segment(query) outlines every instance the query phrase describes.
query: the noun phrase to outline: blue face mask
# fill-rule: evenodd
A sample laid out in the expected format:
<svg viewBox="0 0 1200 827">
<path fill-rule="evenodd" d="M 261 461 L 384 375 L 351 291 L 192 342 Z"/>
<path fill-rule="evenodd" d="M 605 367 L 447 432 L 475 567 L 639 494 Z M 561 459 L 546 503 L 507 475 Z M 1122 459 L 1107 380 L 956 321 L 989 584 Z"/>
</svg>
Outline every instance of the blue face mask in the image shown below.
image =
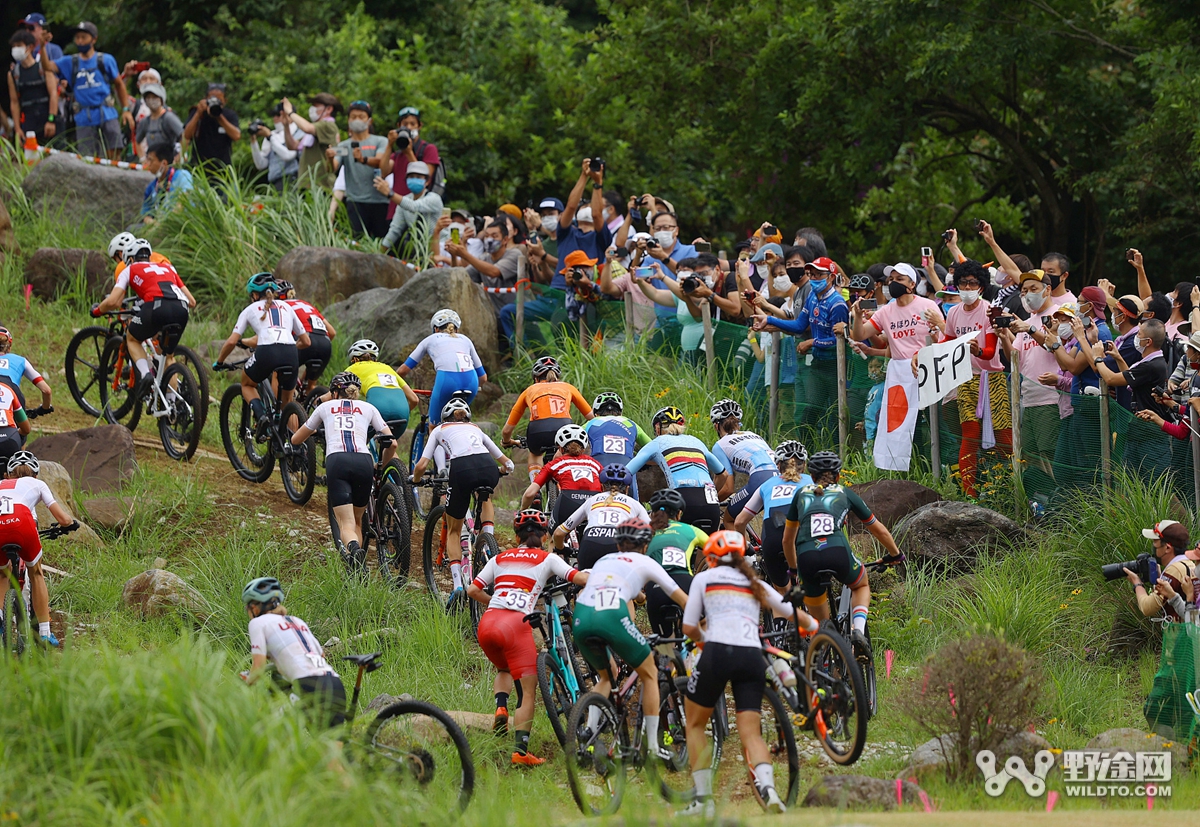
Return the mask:
<svg viewBox="0 0 1200 827">
<path fill-rule="evenodd" d="M 955 305 L 948 303 L 943 303 L 941 306 L 943 315 L 948 315 L 951 308 L 955 306 Z"/>
<path fill-rule="evenodd" d="M 826 290 L 828 283 L 828 279 L 817 280 L 815 279 L 810 279 L 810 283 L 814 291 L 819 294 Z"/>
<path fill-rule="evenodd" d="M 423 178 L 411 177 L 413 178 L 406 178 L 406 184 L 410 192 L 415 195 L 419 195 L 424 190 L 426 183 Z"/>
</svg>

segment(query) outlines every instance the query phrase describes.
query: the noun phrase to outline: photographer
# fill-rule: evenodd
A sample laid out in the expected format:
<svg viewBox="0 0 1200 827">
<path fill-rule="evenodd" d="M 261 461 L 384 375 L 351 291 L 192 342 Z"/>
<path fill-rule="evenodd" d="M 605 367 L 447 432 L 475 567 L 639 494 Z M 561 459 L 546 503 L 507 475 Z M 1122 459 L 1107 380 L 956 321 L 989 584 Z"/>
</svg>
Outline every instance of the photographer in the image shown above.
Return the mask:
<svg viewBox="0 0 1200 827">
<path fill-rule="evenodd" d="M 76 146 L 76 151 L 86 156 L 107 157 L 115 162 L 125 143 L 119 124 L 117 107 L 124 111 L 129 101 L 129 96 L 113 56 L 96 51 L 99 30 L 94 24 L 86 21 L 78 24 L 72 31 L 77 53 L 52 61 L 48 49 L 41 49 L 42 71 L 48 75 L 53 72 L 66 82 L 66 89 L 73 98 Z"/>
<path fill-rule="evenodd" d="M 419 111 L 416 107 L 407 106 L 398 111 L 396 128 L 388 132 L 386 149 L 379 159 L 378 165 L 382 177 L 386 178 L 396 167 L 407 170 L 409 163 L 424 162 L 434 173 L 436 187 L 436 173 L 441 163 L 437 145 L 419 139 L 419 134 L 423 125 Z M 405 176 L 394 176 L 387 217 L 390 221 L 404 195 L 410 194 Z"/>
<path fill-rule="evenodd" d="M 1160 573 L 1152 591 L 1147 591 L 1138 573 L 1127 567 L 1123 569 L 1128 580 L 1133 586 L 1139 608 L 1145 617 L 1157 617 L 1163 614 L 1170 620 L 1179 621 L 1183 619 L 1183 609 L 1194 604 L 1195 597 L 1193 579 L 1196 573 L 1196 565 L 1184 555 L 1190 547 L 1187 529 L 1178 522 L 1164 519 L 1151 528 L 1142 530 L 1143 536 L 1151 540 L 1154 554 L 1159 564 Z"/>
<path fill-rule="evenodd" d="M 226 84 L 209 82 L 206 96 L 190 109 L 183 133 L 183 143 L 194 145 L 190 161 L 193 167 L 203 167 L 210 173 L 227 168 L 231 163 L 231 148 L 241 137 L 238 117 L 235 111 L 225 105 Z"/>
<path fill-rule="evenodd" d="M 320 93 L 309 98 L 308 119 L 296 112 L 290 100 L 284 96 L 282 100 L 284 120 L 299 128 L 303 134 L 297 141 L 293 136 L 291 129 L 284 132 L 286 149 L 299 151 L 299 179 L 301 188 L 308 188 L 314 185 L 333 190 L 336 198 L 335 173 L 331 159 L 327 157 L 327 150 L 339 142 L 339 132 L 334 117 L 342 108 L 338 98 L 328 93 Z"/>
<path fill-rule="evenodd" d="M 282 192 L 286 185 L 294 185 L 298 177 L 300 149 L 288 149 L 285 130 L 290 131 L 295 144 L 304 136 L 298 126 L 290 123 L 285 115 L 282 103 L 277 103 L 270 109 L 275 127 L 269 128 L 261 121 L 257 120 L 251 124 L 248 130 L 251 137 L 251 151 L 256 170 L 268 170 L 268 182 L 277 192 Z"/>
</svg>

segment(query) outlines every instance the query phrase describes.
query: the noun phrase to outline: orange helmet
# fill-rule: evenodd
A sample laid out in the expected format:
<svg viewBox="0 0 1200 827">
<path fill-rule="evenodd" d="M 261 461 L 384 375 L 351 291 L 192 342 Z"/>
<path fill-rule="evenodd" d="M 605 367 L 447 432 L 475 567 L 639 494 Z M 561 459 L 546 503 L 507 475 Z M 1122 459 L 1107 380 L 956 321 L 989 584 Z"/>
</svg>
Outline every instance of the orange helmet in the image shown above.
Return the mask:
<svg viewBox="0 0 1200 827">
<path fill-rule="evenodd" d="M 703 553 L 711 568 L 724 563 L 733 562 L 732 554 L 741 559 L 745 556 L 746 548 L 745 538 L 739 531 L 721 530 L 711 535 L 703 549 Z"/>
</svg>

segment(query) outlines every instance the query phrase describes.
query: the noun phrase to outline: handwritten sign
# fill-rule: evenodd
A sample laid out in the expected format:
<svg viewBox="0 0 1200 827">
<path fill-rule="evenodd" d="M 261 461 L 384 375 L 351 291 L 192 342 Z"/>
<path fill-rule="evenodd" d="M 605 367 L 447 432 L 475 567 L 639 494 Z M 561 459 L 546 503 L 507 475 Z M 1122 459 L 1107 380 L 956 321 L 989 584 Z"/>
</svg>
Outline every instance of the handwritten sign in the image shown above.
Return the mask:
<svg viewBox="0 0 1200 827">
<path fill-rule="evenodd" d="M 919 351 L 917 357 L 918 407 L 924 409 L 941 400 L 951 391 L 972 378 L 970 343 L 979 335 L 979 331 L 974 331 L 947 342 L 928 345 Z"/>
</svg>

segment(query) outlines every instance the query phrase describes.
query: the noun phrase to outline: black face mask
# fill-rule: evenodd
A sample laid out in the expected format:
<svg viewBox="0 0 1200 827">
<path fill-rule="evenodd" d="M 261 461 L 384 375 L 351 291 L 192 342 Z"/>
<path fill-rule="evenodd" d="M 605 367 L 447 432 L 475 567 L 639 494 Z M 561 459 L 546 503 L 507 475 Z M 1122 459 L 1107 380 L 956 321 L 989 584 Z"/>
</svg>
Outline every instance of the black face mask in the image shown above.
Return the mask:
<svg viewBox="0 0 1200 827">
<path fill-rule="evenodd" d="M 1056 289 L 1060 285 L 1062 277 L 1059 275 L 1047 274 L 1052 289 Z"/>
<path fill-rule="evenodd" d="M 905 285 L 897 281 L 893 281 L 888 284 L 888 292 L 892 298 L 897 299 L 909 293 L 909 288 Z"/>
<path fill-rule="evenodd" d="M 793 284 L 798 284 L 805 274 L 805 269 L 802 265 L 801 267 L 787 267 L 786 270 L 788 277 Z"/>
</svg>

